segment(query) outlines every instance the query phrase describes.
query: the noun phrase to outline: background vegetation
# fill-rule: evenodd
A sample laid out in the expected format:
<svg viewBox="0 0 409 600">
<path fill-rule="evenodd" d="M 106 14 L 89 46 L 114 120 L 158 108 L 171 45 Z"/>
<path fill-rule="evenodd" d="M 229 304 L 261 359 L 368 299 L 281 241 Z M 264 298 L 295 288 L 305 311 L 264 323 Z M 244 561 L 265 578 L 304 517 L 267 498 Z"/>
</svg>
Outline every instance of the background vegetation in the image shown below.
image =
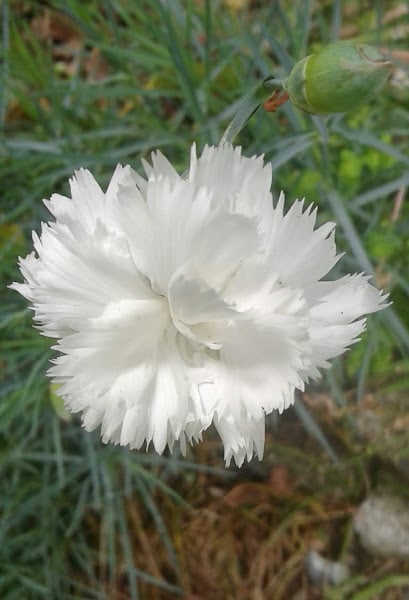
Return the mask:
<svg viewBox="0 0 409 600">
<path fill-rule="evenodd" d="M 352 515 L 359 504 L 371 491 L 388 490 L 409 501 L 408 391 L 409 387 L 409 316 L 408 305 L 409 207 L 405 198 L 409 180 L 409 52 L 409 14 L 407 2 L 280 0 L 94 0 L 2 1 L 0 120 L 1 357 L 0 380 L 0 597 L 6 599 L 168 599 L 329 599 L 404 598 L 409 564 L 395 557 L 382 561 L 361 549 L 351 529 Z M 35 331 L 25 302 L 5 286 L 20 276 L 15 262 L 31 250 L 31 231 L 48 218 L 41 200 L 55 192 L 67 193 L 68 178 L 78 166 L 89 167 L 104 186 L 118 161 L 140 169 L 140 159 L 158 147 L 184 172 L 191 142 L 216 144 L 245 98 L 267 75 L 284 76 L 295 60 L 337 38 L 364 41 L 382 48 L 395 64 L 391 79 L 382 96 L 352 115 L 330 117 L 326 143 L 323 123 L 286 104 L 274 115 L 258 110 L 236 139 L 247 155 L 264 153 L 274 168 L 274 192 L 284 189 L 288 200 L 304 196 L 319 206 L 319 219 L 337 221 L 337 245 L 347 253 L 338 269 L 372 273 L 378 285 L 391 292 L 392 308 L 370 318 L 366 337 L 286 414 L 269 420 L 265 461 L 238 470 L 223 468 L 221 445 L 209 433 L 204 444 L 190 451 L 187 460 L 101 445 L 98 434 L 84 433 L 77 420 L 64 412 L 44 375 L 50 357 L 49 342 Z M 349 562 L 352 575 L 341 585 L 320 587 L 309 581 L 303 558 L 312 547 L 331 559 Z"/>
</svg>

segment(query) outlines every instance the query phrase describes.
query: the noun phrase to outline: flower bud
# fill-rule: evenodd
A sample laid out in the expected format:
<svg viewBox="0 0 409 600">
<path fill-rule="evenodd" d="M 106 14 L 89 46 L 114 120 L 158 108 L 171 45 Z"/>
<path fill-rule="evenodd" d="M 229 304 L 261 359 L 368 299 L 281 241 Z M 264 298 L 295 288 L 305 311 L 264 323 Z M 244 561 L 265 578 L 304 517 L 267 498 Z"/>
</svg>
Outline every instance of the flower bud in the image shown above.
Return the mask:
<svg viewBox="0 0 409 600">
<path fill-rule="evenodd" d="M 283 85 L 284 89 L 295 106 L 311 114 L 322 115 L 333 113 L 344 113 L 352 111 L 365 104 L 376 96 L 387 80 L 392 65 L 377 49 L 366 44 L 345 41 L 332 43 L 323 48 L 320 52 L 310 55 L 296 63 Z"/>
</svg>

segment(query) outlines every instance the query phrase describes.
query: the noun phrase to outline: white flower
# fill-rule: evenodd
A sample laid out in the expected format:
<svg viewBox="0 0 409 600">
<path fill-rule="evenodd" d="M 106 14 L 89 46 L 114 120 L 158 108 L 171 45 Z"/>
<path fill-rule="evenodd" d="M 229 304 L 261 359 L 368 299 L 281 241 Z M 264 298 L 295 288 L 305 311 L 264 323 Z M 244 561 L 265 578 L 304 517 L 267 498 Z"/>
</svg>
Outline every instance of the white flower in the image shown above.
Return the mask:
<svg viewBox="0 0 409 600">
<path fill-rule="evenodd" d="M 239 466 L 255 452 L 263 457 L 265 414 L 283 410 L 293 403 L 295 389 L 303 390 L 308 378 L 319 378 L 319 368 L 328 368 L 330 359 L 343 353 L 365 329 L 365 314 L 383 309 L 386 300 L 362 274 L 349 275 L 335 281 L 320 281 L 337 262 L 333 222 L 314 229 L 317 211 L 297 200 L 285 215 L 283 194 L 274 208 L 271 193 L 271 168 L 260 157 L 244 158 L 239 147 L 207 147 L 198 160 L 193 146 L 189 174 L 183 179 L 160 152 L 152 154 L 152 166 L 144 162 L 147 180 L 128 167 L 117 167 L 105 194 L 88 171 L 80 169 L 70 183 L 72 200 L 56 193 L 45 204 L 56 220 L 42 225 L 41 236 L 33 235 L 35 251 L 19 262 L 26 283 L 11 286 L 29 300 L 42 334 L 59 339 L 55 347 L 60 353 L 49 372 L 69 410 L 82 412 L 83 426 L 89 431 L 101 425 L 102 440 L 136 448 L 151 442 L 159 454 L 179 440 L 183 453 L 187 442 L 200 441 L 202 433 L 213 422 L 222 439 L 227 463 L 233 458 Z"/>
</svg>

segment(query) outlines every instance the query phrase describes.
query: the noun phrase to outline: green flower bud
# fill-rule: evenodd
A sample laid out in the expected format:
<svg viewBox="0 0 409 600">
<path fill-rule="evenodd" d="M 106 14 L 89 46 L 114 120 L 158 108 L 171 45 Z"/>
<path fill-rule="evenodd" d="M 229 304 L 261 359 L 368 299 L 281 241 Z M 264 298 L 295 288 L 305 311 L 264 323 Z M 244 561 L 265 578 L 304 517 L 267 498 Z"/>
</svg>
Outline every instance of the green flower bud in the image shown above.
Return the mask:
<svg viewBox="0 0 409 600">
<path fill-rule="evenodd" d="M 350 112 L 365 104 L 377 95 L 387 80 L 392 65 L 377 49 L 365 44 L 344 41 L 332 43 L 324 47 L 322 51 L 308 56 L 295 64 L 290 74 L 283 84 L 284 89 L 295 106 L 309 113 L 319 115 Z"/>
</svg>

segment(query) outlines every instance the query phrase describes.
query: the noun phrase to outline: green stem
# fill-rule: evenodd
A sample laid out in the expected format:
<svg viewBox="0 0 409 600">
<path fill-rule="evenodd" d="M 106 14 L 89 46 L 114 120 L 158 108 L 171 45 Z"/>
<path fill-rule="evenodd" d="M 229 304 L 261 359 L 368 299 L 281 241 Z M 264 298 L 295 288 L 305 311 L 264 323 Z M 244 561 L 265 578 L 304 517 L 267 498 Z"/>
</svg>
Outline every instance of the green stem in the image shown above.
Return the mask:
<svg viewBox="0 0 409 600">
<path fill-rule="evenodd" d="M 260 107 L 265 98 L 260 98 L 267 91 L 273 89 L 273 87 L 281 86 L 283 80 L 276 79 L 271 75 L 255 85 L 252 89 L 243 99 L 239 107 L 237 112 L 223 134 L 218 145 L 222 145 L 226 143 L 232 143 L 236 137 L 247 124 L 250 119 Z"/>
</svg>

